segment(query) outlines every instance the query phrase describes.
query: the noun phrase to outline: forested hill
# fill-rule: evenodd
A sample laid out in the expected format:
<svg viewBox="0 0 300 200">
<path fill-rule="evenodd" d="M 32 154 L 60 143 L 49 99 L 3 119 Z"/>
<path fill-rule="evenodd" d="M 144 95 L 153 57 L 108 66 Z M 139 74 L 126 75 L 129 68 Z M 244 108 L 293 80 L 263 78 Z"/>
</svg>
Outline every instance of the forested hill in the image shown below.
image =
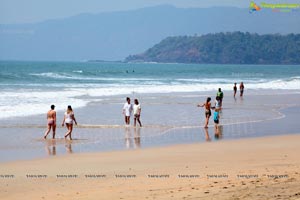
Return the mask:
<svg viewBox="0 0 300 200">
<path fill-rule="evenodd" d="M 231 64 L 300 64 L 300 34 L 290 34 L 286 35 L 272 34 L 262 35 L 238 32 L 234 32 L 232 33 L 224 33 L 208 34 L 200 36 L 187 36 L 169 37 L 163 40 L 142 54 L 132 55 L 128 56 L 125 61 L 130 62 L 152 62 L 175 63 L 208 63 Z"/>
</svg>

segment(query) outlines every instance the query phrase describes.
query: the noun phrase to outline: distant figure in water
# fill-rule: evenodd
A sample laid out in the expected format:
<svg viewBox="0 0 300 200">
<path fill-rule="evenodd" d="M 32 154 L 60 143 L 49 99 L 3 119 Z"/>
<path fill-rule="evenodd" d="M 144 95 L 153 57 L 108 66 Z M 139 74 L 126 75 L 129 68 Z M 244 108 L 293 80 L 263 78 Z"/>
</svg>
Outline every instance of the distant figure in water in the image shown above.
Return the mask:
<svg viewBox="0 0 300 200">
<path fill-rule="evenodd" d="M 240 84 L 240 97 L 244 96 L 243 95 L 244 89 L 244 85 L 242 81 Z"/>
<path fill-rule="evenodd" d="M 124 104 L 123 109 L 123 114 L 125 118 L 125 123 L 126 125 L 130 125 L 130 118 L 133 108 L 132 109 L 132 104 L 130 103 L 130 99 L 128 96 L 126 99 L 127 102 Z"/>
<path fill-rule="evenodd" d="M 141 107 L 137 98 L 136 100 L 135 98 L 133 107 L 134 119 L 134 126 L 136 126 L 136 122 L 137 120 L 141 128 L 142 126 L 140 119 L 141 111 Z"/>
<path fill-rule="evenodd" d="M 51 111 L 50 109 L 47 113 L 47 130 L 44 135 L 44 139 L 48 138 L 47 137 L 47 136 L 51 130 L 51 127 L 53 132 L 53 137 L 51 138 L 55 139 L 56 123 L 56 111 L 53 109 L 55 109 L 55 105 L 51 105 Z"/>
<path fill-rule="evenodd" d="M 65 140 L 69 135 L 70 140 L 72 140 L 72 136 L 71 135 L 73 128 L 73 120 L 77 126 L 77 121 L 76 121 L 74 113 L 72 109 L 71 105 L 68 105 L 67 110 L 64 115 L 64 118 L 62 124 L 63 127 L 65 123 L 68 130 L 65 134 Z"/>
<path fill-rule="evenodd" d="M 206 119 L 205 121 L 204 128 L 208 128 L 209 119 L 211 115 L 211 102 L 210 104 L 211 99 L 212 98 L 208 97 L 205 103 L 196 105 L 199 107 L 205 107 L 205 115 Z"/>
<path fill-rule="evenodd" d="M 235 97 L 237 92 L 237 88 L 236 84 L 238 83 L 234 83 L 233 92 L 234 90 L 234 99 Z"/>
</svg>

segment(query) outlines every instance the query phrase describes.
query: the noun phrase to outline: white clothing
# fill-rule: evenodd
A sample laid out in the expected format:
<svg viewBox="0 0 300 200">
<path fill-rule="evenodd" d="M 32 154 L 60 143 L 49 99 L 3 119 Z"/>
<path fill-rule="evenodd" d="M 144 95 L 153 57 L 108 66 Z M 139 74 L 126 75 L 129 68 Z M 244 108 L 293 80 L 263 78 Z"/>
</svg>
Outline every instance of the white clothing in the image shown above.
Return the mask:
<svg viewBox="0 0 300 200">
<path fill-rule="evenodd" d="M 221 104 L 220 101 L 216 100 L 215 101 L 215 108 L 219 108 L 218 109 L 222 106 L 219 105 Z"/>
<path fill-rule="evenodd" d="M 134 115 L 140 114 L 141 107 L 139 103 L 138 105 L 135 104 L 134 103 L 133 110 Z"/>
<path fill-rule="evenodd" d="M 65 123 L 72 124 L 73 124 L 73 112 L 70 112 L 69 115 L 66 111 L 64 115 L 65 115 Z"/>
<path fill-rule="evenodd" d="M 130 116 L 133 108 L 132 109 L 132 104 L 128 104 L 128 102 L 126 102 L 123 107 L 123 109 L 125 116 Z"/>
</svg>

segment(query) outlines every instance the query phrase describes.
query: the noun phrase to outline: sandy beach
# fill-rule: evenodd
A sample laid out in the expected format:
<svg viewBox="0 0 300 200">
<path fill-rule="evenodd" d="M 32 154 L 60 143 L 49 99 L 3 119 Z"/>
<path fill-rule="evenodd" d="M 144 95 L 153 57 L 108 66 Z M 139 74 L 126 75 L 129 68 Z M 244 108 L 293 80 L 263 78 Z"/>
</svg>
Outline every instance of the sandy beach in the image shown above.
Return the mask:
<svg viewBox="0 0 300 200">
<path fill-rule="evenodd" d="M 1 163 L 0 168 L 1 174 L 0 199 L 300 199 L 300 161 L 299 156 L 300 148 L 299 144 L 300 134 L 292 135 L 276 136 L 216 142 L 213 142 L 165 147 L 102 153 L 78 154 L 26 161 L 20 161 Z"/>
</svg>

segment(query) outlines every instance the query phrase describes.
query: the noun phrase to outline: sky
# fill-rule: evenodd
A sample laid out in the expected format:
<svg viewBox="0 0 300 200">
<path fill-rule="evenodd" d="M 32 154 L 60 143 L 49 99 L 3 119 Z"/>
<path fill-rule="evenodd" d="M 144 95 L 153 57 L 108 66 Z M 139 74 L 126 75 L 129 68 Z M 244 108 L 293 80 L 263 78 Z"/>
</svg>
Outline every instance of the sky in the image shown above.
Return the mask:
<svg viewBox="0 0 300 200">
<path fill-rule="evenodd" d="M 43 21 L 49 19 L 65 18 L 68 17 L 83 13 L 96 13 L 126 10 L 131 10 L 146 7 L 167 4 L 179 7 L 198 7 L 229 6 L 244 8 L 248 8 L 251 0 L 0 0 L 0 24 L 21 23 L 31 23 Z M 300 3 L 300 0 L 254 0 L 255 3 L 259 3 L 263 2 L 270 3 Z"/>
<path fill-rule="evenodd" d="M 0 0 L 0 24 L 19 23 L 28 23 L 37 22 L 49 19 L 63 18 L 83 13 L 95 13 L 116 11 L 123 10 L 131 10 L 146 7 L 164 4 L 169 4 L 178 7 L 201 7 L 224 6 L 248 7 L 250 1 L 246 0 Z"/>
</svg>

